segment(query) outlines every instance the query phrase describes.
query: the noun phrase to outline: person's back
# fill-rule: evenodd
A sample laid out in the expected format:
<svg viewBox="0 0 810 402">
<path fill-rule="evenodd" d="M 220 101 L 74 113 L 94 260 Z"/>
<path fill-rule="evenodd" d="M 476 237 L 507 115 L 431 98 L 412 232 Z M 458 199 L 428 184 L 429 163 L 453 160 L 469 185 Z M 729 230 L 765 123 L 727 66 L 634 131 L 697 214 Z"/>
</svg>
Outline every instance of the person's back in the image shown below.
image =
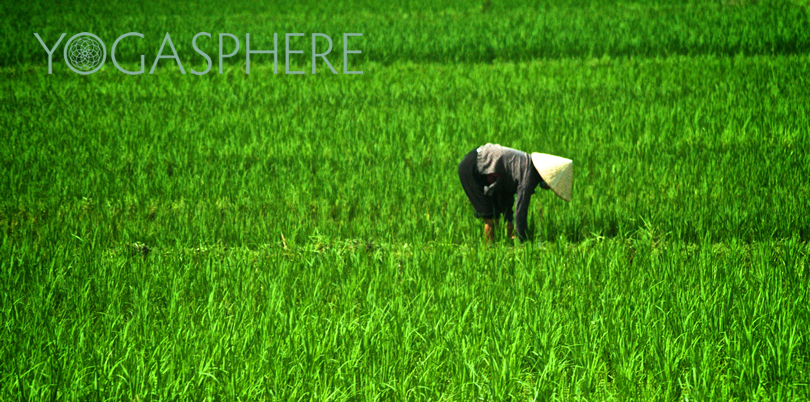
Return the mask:
<svg viewBox="0 0 810 402">
<path fill-rule="evenodd" d="M 495 144 L 489 143 L 477 149 L 477 166 L 479 173 L 486 175 L 496 175 L 497 181 L 490 186 L 492 191 L 500 191 L 507 195 L 515 195 L 519 185 L 534 172 L 529 155 L 525 152 Z"/>
</svg>

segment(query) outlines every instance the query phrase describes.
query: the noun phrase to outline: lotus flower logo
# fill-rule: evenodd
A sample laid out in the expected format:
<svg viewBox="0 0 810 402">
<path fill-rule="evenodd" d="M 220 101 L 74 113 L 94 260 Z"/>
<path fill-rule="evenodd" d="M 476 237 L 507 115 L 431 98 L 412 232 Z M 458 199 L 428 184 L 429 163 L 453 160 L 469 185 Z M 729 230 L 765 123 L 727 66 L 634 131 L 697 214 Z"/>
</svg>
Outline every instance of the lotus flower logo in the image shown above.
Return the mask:
<svg viewBox="0 0 810 402">
<path fill-rule="evenodd" d="M 78 69 L 86 71 L 92 70 L 101 64 L 103 52 L 100 43 L 91 37 L 85 37 L 79 37 L 71 43 L 68 49 L 68 57 L 72 65 Z"/>
<path fill-rule="evenodd" d="M 85 32 L 72 36 L 65 45 L 64 54 L 66 63 L 70 69 L 77 73 L 84 75 L 92 74 L 100 69 L 103 65 L 106 59 L 106 49 L 104 44 L 99 37 L 90 33 Z"/>
</svg>

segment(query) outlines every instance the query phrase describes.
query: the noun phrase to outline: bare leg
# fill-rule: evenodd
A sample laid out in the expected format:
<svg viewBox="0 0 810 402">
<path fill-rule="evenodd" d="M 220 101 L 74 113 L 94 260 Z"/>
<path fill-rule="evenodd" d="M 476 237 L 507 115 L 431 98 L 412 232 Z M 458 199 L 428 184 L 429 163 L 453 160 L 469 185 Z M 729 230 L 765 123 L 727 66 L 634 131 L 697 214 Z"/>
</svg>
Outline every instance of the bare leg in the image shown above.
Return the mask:
<svg viewBox="0 0 810 402">
<path fill-rule="evenodd" d="M 493 219 L 489 218 L 484 218 L 485 227 L 484 232 L 487 243 L 492 243 L 495 239 L 495 232 L 497 225 L 497 221 Z"/>
</svg>

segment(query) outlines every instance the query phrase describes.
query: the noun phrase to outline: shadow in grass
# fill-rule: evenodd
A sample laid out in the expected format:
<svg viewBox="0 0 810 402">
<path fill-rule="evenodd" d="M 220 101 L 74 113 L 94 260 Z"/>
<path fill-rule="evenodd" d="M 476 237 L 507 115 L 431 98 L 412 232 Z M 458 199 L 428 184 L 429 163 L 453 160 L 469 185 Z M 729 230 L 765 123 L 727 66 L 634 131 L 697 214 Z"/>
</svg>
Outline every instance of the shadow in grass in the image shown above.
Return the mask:
<svg viewBox="0 0 810 402">
<path fill-rule="evenodd" d="M 748 243 L 794 238 L 804 242 L 810 241 L 810 228 L 801 226 L 792 231 L 787 227 L 770 228 L 770 230 L 753 228 L 746 224 L 736 230 L 729 230 L 728 226 L 714 224 L 710 221 L 700 222 L 700 219 L 679 221 L 641 217 L 633 219 L 621 219 L 614 217 L 591 220 L 587 217 L 563 221 L 552 219 L 539 222 L 530 219 L 527 234 L 530 241 L 555 242 L 559 239 L 564 239 L 570 243 L 579 243 L 592 237 L 617 238 L 630 238 L 639 233 L 646 233 L 654 237 L 666 236 L 669 240 L 692 243 L 740 241 Z"/>
</svg>

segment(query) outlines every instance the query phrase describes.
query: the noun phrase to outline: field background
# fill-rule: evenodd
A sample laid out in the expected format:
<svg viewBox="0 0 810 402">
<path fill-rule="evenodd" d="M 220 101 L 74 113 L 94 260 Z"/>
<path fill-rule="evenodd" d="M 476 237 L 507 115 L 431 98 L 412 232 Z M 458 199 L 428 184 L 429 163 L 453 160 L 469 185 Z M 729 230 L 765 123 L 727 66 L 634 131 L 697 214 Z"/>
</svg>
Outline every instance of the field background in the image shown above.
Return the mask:
<svg viewBox="0 0 810 402">
<path fill-rule="evenodd" d="M 237 0 L 214 6 L 200 2 L 2 3 L 0 47 L 0 400 L 221 401 L 367 400 L 526 401 L 804 401 L 810 399 L 810 23 L 809 3 L 735 0 L 706 2 L 427 2 L 300 2 L 278 5 Z M 486 142 L 564 156 L 575 160 L 574 195 L 568 204 L 543 191 L 533 197 L 529 220 L 531 241 L 523 244 L 502 240 L 489 247 L 458 182 L 456 166 L 465 153 Z M 318 74 L 295 75 L 273 74 L 272 56 L 252 56 L 250 76 L 244 70 L 244 34 L 265 50 L 273 33 L 289 32 L 328 33 L 335 43 L 329 61 L 342 72 L 342 33 L 357 32 L 349 67 L 364 75 L 332 75 L 322 63 Z M 146 38 L 124 40 L 117 53 L 131 71 L 144 53 L 147 75 L 126 76 L 108 63 L 95 75 L 79 76 L 68 69 L 60 55 L 69 36 L 86 31 L 99 35 L 108 47 L 122 33 L 141 32 Z M 197 42 L 215 59 L 218 32 L 233 33 L 243 43 L 239 54 L 203 76 L 181 75 L 174 61 L 161 61 L 155 75 L 147 74 L 165 34 L 169 31 L 186 70 L 204 70 L 203 59 L 191 50 L 191 38 L 201 30 L 213 35 Z M 295 38 L 295 69 L 309 72 L 310 38 Z M 67 34 L 54 55 L 53 75 L 47 75 L 47 55 L 32 33 L 38 32 L 50 47 L 63 31 Z"/>
</svg>

